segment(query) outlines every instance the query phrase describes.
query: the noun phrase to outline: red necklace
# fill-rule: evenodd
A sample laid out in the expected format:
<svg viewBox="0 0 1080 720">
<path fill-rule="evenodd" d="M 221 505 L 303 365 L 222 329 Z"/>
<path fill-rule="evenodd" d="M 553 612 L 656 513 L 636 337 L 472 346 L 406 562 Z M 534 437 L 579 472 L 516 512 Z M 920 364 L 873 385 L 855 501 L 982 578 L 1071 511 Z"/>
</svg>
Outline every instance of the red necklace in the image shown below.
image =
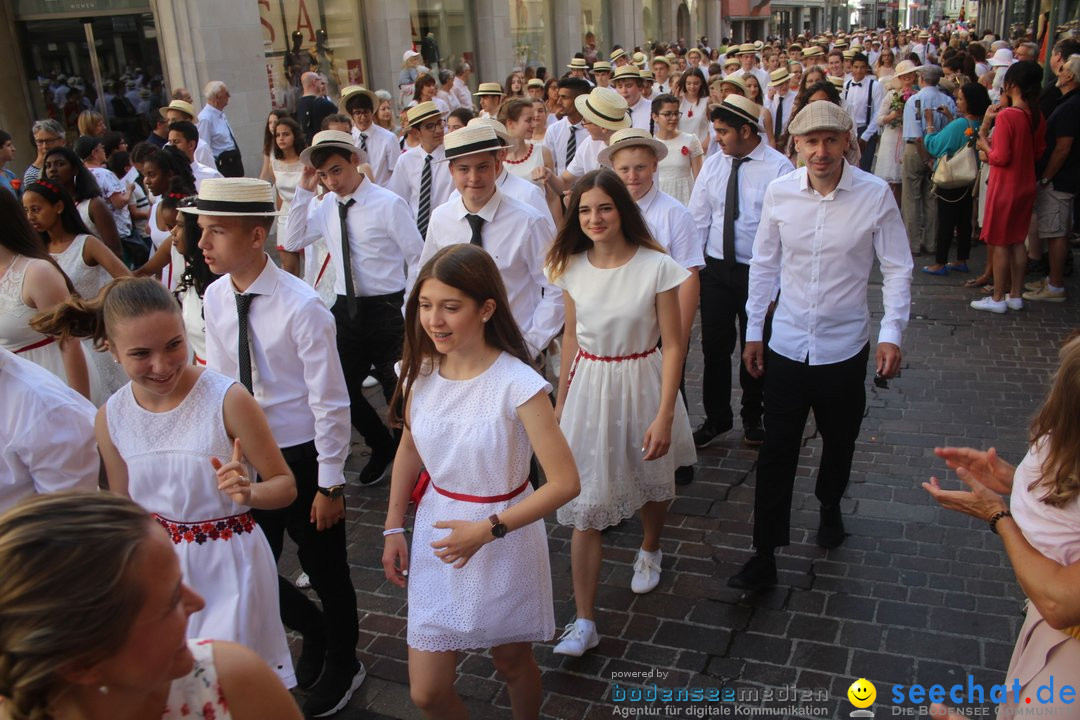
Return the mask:
<svg viewBox="0 0 1080 720">
<path fill-rule="evenodd" d="M 510 160 L 508 157 L 505 161 L 506 163 L 515 165 L 520 164 L 528 160 L 535 146 L 534 144 L 528 144 L 529 149 L 525 156 L 518 160 Z"/>
</svg>

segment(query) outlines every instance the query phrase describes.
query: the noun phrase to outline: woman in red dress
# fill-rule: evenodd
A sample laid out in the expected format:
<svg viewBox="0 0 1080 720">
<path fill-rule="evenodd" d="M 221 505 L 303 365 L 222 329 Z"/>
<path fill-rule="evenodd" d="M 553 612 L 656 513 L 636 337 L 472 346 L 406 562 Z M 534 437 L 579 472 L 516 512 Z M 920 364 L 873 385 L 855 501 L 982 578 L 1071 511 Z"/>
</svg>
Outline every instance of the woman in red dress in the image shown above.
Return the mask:
<svg viewBox="0 0 1080 720">
<path fill-rule="evenodd" d="M 1035 159 L 1041 156 L 1045 148 L 1045 124 L 1039 110 L 1038 99 L 1042 74 L 1041 68 L 1035 62 L 1017 62 L 1008 69 L 1004 78 L 1000 100 L 986 111 L 976 147 L 984 153 L 990 166 L 985 219 L 981 236 L 993 258 L 993 295 L 970 303 L 973 309 L 1003 314 L 1009 309 L 1018 310 L 1024 306 L 1021 296 L 1027 257 L 1024 244 L 1027 234 L 1036 194 Z M 993 138 L 988 137 L 988 130 L 993 125 Z"/>
</svg>

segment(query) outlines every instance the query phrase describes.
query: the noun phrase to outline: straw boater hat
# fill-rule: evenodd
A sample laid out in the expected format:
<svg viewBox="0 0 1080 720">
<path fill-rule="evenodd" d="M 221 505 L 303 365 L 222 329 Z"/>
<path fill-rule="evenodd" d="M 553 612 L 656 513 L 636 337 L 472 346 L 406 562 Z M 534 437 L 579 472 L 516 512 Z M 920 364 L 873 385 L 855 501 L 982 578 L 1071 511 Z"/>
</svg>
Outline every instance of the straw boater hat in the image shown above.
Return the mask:
<svg viewBox="0 0 1080 720">
<path fill-rule="evenodd" d="M 544 84 L 544 80 L 537 78 L 533 78 L 528 80 L 527 84 L 527 88 L 543 88 L 545 83 Z"/>
<path fill-rule="evenodd" d="M 632 63 L 641 68 L 646 64 L 647 57 L 644 53 L 640 52 L 635 52 L 632 57 Z"/>
<path fill-rule="evenodd" d="M 835 50 L 843 50 L 848 47 L 848 43 L 843 39 L 839 39 L 834 43 L 833 48 Z"/>
<path fill-rule="evenodd" d="M 779 87 L 787 83 L 789 83 L 792 76 L 789 70 L 785 66 L 771 72 L 770 77 L 769 87 Z"/>
<path fill-rule="evenodd" d="M 823 49 L 817 45 L 813 45 L 804 50 L 802 54 L 804 59 L 809 59 L 817 57 L 823 57 L 824 53 Z"/>
<path fill-rule="evenodd" d="M 722 112 L 726 112 L 736 116 L 760 128 L 760 119 L 761 107 L 748 98 L 736 95 L 729 95 L 722 102 L 715 106 L 719 108 Z"/>
<path fill-rule="evenodd" d="M 413 127 L 417 126 L 424 121 L 433 117 L 441 117 L 441 112 L 432 100 L 415 105 L 407 110 L 407 123 L 408 127 Z"/>
<path fill-rule="evenodd" d="M 695 54 L 703 58 L 704 54 L 700 48 L 696 47 L 690 47 L 686 52 L 686 57 L 689 58 L 691 54 Z"/>
<path fill-rule="evenodd" d="M 471 119 L 466 126 L 477 126 L 484 125 L 492 128 L 500 139 L 508 146 L 512 143 L 512 139 L 505 125 L 499 121 L 493 118 L 487 118 L 478 117 Z"/>
<path fill-rule="evenodd" d="M 626 101 L 620 94 L 611 88 L 597 87 L 587 94 L 578 95 L 575 99 L 575 106 L 579 113 L 589 122 L 609 130 L 619 130 L 629 127 L 631 122 Z"/>
<path fill-rule="evenodd" d="M 722 68 L 726 69 L 730 67 L 741 67 L 741 64 L 738 59 L 733 57 L 728 59 L 724 62 Z"/>
<path fill-rule="evenodd" d="M 738 46 L 737 55 L 754 54 L 758 51 L 753 43 L 745 43 Z"/>
<path fill-rule="evenodd" d="M 756 51 L 760 52 L 763 48 L 764 46 L 764 42 L 760 40 L 757 40 L 752 43 Z"/>
<path fill-rule="evenodd" d="M 339 104 L 339 108 L 343 113 L 347 113 L 346 109 L 349 99 L 362 95 L 368 97 L 372 104 L 372 109 L 377 109 L 381 102 L 375 93 L 360 85 L 349 85 L 342 89 Z"/>
<path fill-rule="evenodd" d="M 796 51 L 800 52 L 804 49 L 800 44 L 796 43 L 792 43 L 792 44 L 788 46 L 788 51 L 791 52 L 796 52 Z"/>
<path fill-rule="evenodd" d="M 472 94 L 477 97 L 488 96 L 500 96 L 505 95 L 501 84 L 497 82 L 485 82 L 479 84 L 477 92 Z"/>
<path fill-rule="evenodd" d="M 566 67 L 571 70 L 589 70 L 588 65 L 585 59 L 576 57 L 571 59 L 570 63 Z"/>
<path fill-rule="evenodd" d="M 650 81 L 655 81 L 655 76 L 652 70 L 648 69 L 640 69 L 640 75 L 643 81 L 649 82 Z"/>
<path fill-rule="evenodd" d="M 668 57 L 661 55 L 652 58 L 650 65 L 654 65 L 659 62 L 664 64 L 670 69 L 672 66 L 672 61 Z"/>
<path fill-rule="evenodd" d="M 185 208 L 183 212 L 198 215 L 209 215 L 243 217 L 273 217 L 281 214 L 276 207 L 276 194 L 270 183 L 259 179 L 238 177 L 240 178 L 207 178 L 201 182 L 195 208 Z"/>
<path fill-rule="evenodd" d="M 838 91 L 842 91 L 845 81 L 843 77 L 840 77 L 828 75 L 826 77 L 827 81 L 833 85 Z"/>
<path fill-rule="evenodd" d="M 904 60 L 896 65 L 893 76 L 898 77 L 916 72 L 918 68 L 916 64 L 909 60 Z"/>
<path fill-rule="evenodd" d="M 613 70 L 612 64 L 608 61 L 604 60 L 598 60 L 593 63 L 592 69 L 594 73 L 599 72 L 612 72 Z"/>
<path fill-rule="evenodd" d="M 467 126 L 447 135 L 444 144 L 445 157 L 437 162 L 448 162 L 458 158 L 479 153 L 497 151 L 508 147 L 506 143 L 498 136 L 494 128 L 488 124 L 474 124 L 470 122 Z"/>
<path fill-rule="evenodd" d="M 193 119 L 196 115 L 193 105 L 185 101 L 179 99 L 170 101 L 169 105 L 159 108 L 159 111 L 162 117 L 166 117 L 167 110 L 176 110 L 186 114 Z"/>
<path fill-rule="evenodd" d="M 845 60 L 852 60 L 857 52 L 851 49 L 842 51 L 842 55 Z"/>
<path fill-rule="evenodd" d="M 926 31 L 925 30 L 920 32 L 919 31 L 918 38 L 922 40 L 926 40 L 930 38 L 930 34 Z"/>
<path fill-rule="evenodd" d="M 634 146 L 641 146 L 651 148 L 656 156 L 657 160 L 662 160 L 668 155 L 668 149 L 664 143 L 656 139 L 646 130 L 631 127 L 615 132 L 608 141 L 608 147 L 602 149 L 597 156 L 600 164 L 608 168 L 612 168 L 612 156 L 621 150 Z"/>
<path fill-rule="evenodd" d="M 338 148 L 360 155 L 354 142 L 351 133 L 335 130 L 325 130 L 315 134 L 312 144 L 301 152 L 299 160 L 304 164 L 315 168 L 310 158 L 313 151 L 318 148 Z"/>
<path fill-rule="evenodd" d="M 614 63 L 618 59 L 626 56 L 626 52 L 624 48 L 620 48 L 612 51 L 609 56 L 611 62 Z"/>
<path fill-rule="evenodd" d="M 720 80 L 721 84 L 727 83 L 732 85 L 739 89 L 744 94 L 748 92 L 748 89 L 745 83 L 739 74 L 734 73 L 728 76 L 727 76 Z"/>
<path fill-rule="evenodd" d="M 789 133 L 793 136 L 805 135 L 817 131 L 832 131 L 848 133 L 852 126 L 852 120 L 849 114 L 842 108 L 827 100 L 821 100 L 810 103 L 803 107 L 789 124 Z"/>
<path fill-rule="evenodd" d="M 626 79 L 641 80 L 641 75 L 639 70 L 634 64 L 629 64 L 617 68 L 612 79 L 615 81 Z"/>
</svg>

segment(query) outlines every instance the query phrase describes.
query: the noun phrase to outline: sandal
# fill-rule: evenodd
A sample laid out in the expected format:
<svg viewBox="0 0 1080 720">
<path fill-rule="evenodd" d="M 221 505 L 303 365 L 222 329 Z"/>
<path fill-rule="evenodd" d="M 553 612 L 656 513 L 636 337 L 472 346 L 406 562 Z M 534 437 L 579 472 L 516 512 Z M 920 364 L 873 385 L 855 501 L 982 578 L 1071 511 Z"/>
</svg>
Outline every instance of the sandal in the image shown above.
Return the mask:
<svg viewBox="0 0 1080 720">
<path fill-rule="evenodd" d="M 989 276 L 981 275 L 976 278 L 970 278 L 963 283 L 963 287 L 968 288 L 978 288 L 983 286 L 993 280 Z"/>
</svg>

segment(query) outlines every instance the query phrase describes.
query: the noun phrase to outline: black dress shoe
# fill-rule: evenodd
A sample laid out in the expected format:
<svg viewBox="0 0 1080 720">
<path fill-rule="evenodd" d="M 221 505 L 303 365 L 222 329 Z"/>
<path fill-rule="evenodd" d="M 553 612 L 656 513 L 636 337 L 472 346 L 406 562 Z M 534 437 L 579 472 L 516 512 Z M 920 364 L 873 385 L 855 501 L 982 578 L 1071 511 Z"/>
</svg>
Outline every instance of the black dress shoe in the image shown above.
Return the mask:
<svg viewBox="0 0 1080 720">
<path fill-rule="evenodd" d="M 325 659 L 325 643 L 320 639 L 309 638 L 305 636 L 302 645 L 302 650 L 295 667 L 295 673 L 298 686 L 302 689 L 309 690 L 315 685 L 322 673 Z"/>
<path fill-rule="evenodd" d="M 816 544 L 823 548 L 830 549 L 837 547 L 842 544 L 846 536 L 839 506 L 828 507 L 822 506 L 820 512 L 820 521 L 816 539 Z"/>
<path fill-rule="evenodd" d="M 693 439 L 696 447 L 701 448 L 705 447 L 711 443 L 716 438 L 730 430 L 733 426 L 733 422 L 730 421 L 724 426 L 717 425 L 706 419 L 693 433 Z"/>
<path fill-rule="evenodd" d="M 751 447 L 757 447 L 763 444 L 765 437 L 764 429 L 760 420 L 754 422 L 744 423 L 744 445 Z"/>
<path fill-rule="evenodd" d="M 358 483 L 362 486 L 371 486 L 380 483 L 388 476 L 395 453 L 393 449 L 385 451 L 373 451 L 368 462 L 358 475 Z"/>
<path fill-rule="evenodd" d="M 730 578 L 727 583 L 729 587 L 760 592 L 776 585 L 777 577 L 775 557 L 755 555 L 743 567 L 740 572 Z"/>
<path fill-rule="evenodd" d="M 685 486 L 692 483 L 694 476 L 694 466 L 683 466 L 676 469 L 674 477 L 676 485 Z"/>
</svg>

